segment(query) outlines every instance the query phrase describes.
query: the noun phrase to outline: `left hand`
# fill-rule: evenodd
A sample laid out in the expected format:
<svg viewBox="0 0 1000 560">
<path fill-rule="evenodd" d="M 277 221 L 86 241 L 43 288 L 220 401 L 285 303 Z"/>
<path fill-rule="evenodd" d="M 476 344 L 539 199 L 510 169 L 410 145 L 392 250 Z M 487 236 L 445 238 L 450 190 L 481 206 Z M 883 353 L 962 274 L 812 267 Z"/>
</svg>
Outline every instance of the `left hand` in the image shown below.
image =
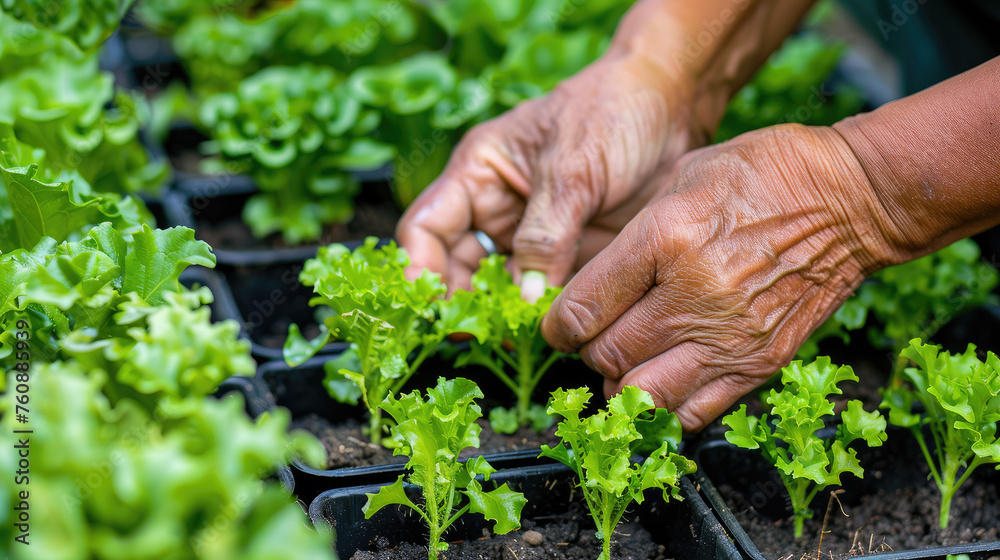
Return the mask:
<svg viewBox="0 0 1000 560">
<path fill-rule="evenodd" d="M 908 258 L 905 241 L 908 233 L 893 221 L 844 138 L 831 128 L 782 125 L 745 134 L 731 141 L 691 152 L 680 160 L 663 188 L 664 196 L 641 211 L 608 246 L 569 282 L 542 323 L 543 335 L 560 352 L 579 352 L 585 362 L 606 377 L 605 391 L 610 397 L 624 385 L 635 385 L 651 392 L 658 405 L 675 411 L 687 431 L 701 429 L 792 359 L 799 346 L 853 291 L 868 273 Z"/>
</svg>

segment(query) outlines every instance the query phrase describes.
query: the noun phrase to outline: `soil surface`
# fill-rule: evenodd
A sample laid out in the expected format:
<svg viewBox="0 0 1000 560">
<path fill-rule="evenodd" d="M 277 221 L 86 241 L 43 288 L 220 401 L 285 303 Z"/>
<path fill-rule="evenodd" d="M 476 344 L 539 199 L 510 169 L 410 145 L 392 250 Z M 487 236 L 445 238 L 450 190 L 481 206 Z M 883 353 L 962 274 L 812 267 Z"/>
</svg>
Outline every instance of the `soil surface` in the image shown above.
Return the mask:
<svg viewBox="0 0 1000 560">
<path fill-rule="evenodd" d="M 316 435 L 323 444 L 328 454 L 327 469 L 403 463 L 408 459 L 404 456 L 393 456 L 391 450 L 379 445 L 373 445 L 363 431 L 365 423 L 356 419 L 348 419 L 342 423 L 334 424 L 322 417 L 315 414 L 311 414 L 299 420 L 293 421 L 292 428 L 304 429 Z M 500 434 L 492 430 L 484 418 L 478 421 L 482 429 L 480 436 L 480 449 L 469 448 L 463 451 L 459 458 L 465 458 L 475 455 L 532 449 L 536 449 L 543 444 L 554 445 L 560 440 L 553 435 L 557 426 L 553 425 L 545 432 L 540 434 L 529 428 L 523 428 L 511 435 Z"/>
<path fill-rule="evenodd" d="M 522 529 L 505 535 L 495 535 L 477 540 L 450 543 L 449 549 L 441 554 L 441 559 L 486 560 L 592 560 L 600 554 L 601 543 L 595 536 L 594 524 L 580 502 L 573 502 L 563 515 L 524 520 Z M 611 549 L 613 560 L 666 560 L 664 545 L 656 544 L 648 531 L 636 522 L 620 524 L 616 530 Z M 382 542 L 378 552 L 356 552 L 350 560 L 425 560 L 427 556 L 427 545 L 408 543 L 402 544 Z"/>
<path fill-rule="evenodd" d="M 805 521 L 803 539 L 794 539 L 792 518 L 774 519 L 757 511 L 749 504 L 745 493 L 725 484 L 719 486 L 719 492 L 731 507 L 740 523 L 765 557 L 772 560 L 796 560 L 807 557 L 814 558 L 820 549 L 822 558 L 845 558 L 866 554 L 981 542 L 1000 541 L 1000 479 L 989 467 L 980 467 L 952 500 L 949 528 L 943 530 L 938 527 L 940 496 L 933 482 L 902 487 L 894 490 L 881 489 L 867 494 L 856 488 L 839 495 L 840 506 L 826 499 L 818 499 L 813 503 L 814 517 Z M 881 479 L 890 479 L 899 474 L 896 470 L 866 470 L 868 475 Z M 826 533 L 820 538 L 825 516 L 827 520 Z M 894 468 L 898 469 L 910 467 L 898 461 Z M 925 464 L 919 464 L 923 473 L 928 472 Z"/>
</svg>

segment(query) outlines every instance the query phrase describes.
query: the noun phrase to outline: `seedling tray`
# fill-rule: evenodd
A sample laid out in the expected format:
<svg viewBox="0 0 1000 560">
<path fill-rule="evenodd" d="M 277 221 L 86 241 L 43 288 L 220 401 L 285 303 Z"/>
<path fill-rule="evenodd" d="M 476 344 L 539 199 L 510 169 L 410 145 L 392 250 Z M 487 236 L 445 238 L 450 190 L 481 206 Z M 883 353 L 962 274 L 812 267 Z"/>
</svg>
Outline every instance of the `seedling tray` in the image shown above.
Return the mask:
<svg viewBox="0 0 1000 560">
<path fill-rule="evenodd" d="M 349 559 L 356 551 L 372 551 L 382 547 L 390 548 L 404 542 L 426 544 L 427 534 L 418 516 L 399 507 L 384 507 L 370 519 L 365 519 L 362 509 L 367 501 L 366 494 L 377 492 L 382 485 L 375 485 L 329 490 L 318 496 L 310 505 L 309 516 L 318 529 L 329 531 L 332 527 L 335 548 L 340 558 Z M 631 509 L 627 516 L 636 516 L 641 524 L 651 532 L 654 541 L 664 546 L 668 556 L 688 560 L 740 560 L 740 554 L 689 479 L 685 477 L 681 482 L 680 492 L 684 500 L 664 503 L 659 492 L 649 492 L 644 503 Z M 523 493 L 528 501 L 521 518 L 541 520 L 547 516 L 564 512 L 575 490 L 573 472 L 564 465 L 537 463 L 533 465 L 499 470 L 485 483 L 486 487 L 495 487 L 506 483 L 513 489 Z M 468 514 L 458 520 L 444 536 L 444 540 L 451 542 L 481 538 L 491 525 L 480 516 Z M 419 488 L 408 487 L 411 499 L 419 499 Z M 597 557 L 599 550 L 595 549 L 588 559 Z"/>
<path fill-rule="evenodd" d="M 263 394 L 257 414 L 275 406 L 289 408 L 293 418 L 303 418 L 311 414 L 317 414 L 335 425 L 353 417 L 363 419 L 364 407 L 338 403 L 331 399 L 322 385 L 324 375 L 323 364 L 334 357 L 326 356 L 313 358 L 295 369 L 282 362 L 267 362 L 257 369 L 257 382 Z M 294 458 L 292 466 L 300 496 L 315 496 L 329 489 L 391 482 L 404 472 L 404 458 L 399 458 L 399 462 L 371 466 L 318 469 L 309 466 Z M 511 468 L 535 462 L 540 450 L 536 448 L 525 450 L 488 453 L 484 456 L 498 468 Z M 446 364 L 431 359 L 411 382 L 412 387 L 427 386 Z M 485 393 L 502 390 L 497 380 L 495 387 L 492 377 L 479 377 L 449 368 L 444 374 L 449 377 L 464 375 L 477 381 Z"/>
<path fill-rule="evenodd" d="M 776 520 L 790 517 L 785 490 L 773 467 L 763 460 L 758 451 L 739 448 L 725 441 L 713 441 L 704 444 L 696 450 L 695 460 L 699 468 L 694 478 L 701 495 L 718 517 L 721 523 L 745 558 L 753 560 L 787 559 L 792 551 L 768 558 L 758 548 L 734 514 L 732 505 L 726 502 L 718 491 L 718 485 L 726 484 L 740 491 L 743 503 L 739 511 L 751 507 L 767 519 Z M 889 429 L 889 438 L 882 448 L 858 450 L 863 468 L 872 456 L 897 457 L 903 469 L 883 472 L 881 477 L 877 476 L 867 467 L 864 481 L 848 475 L 842 478 L 845 493 L 842 497 L 846 505 L 856 497 L 876 492 L 879 487 L 891 490 L 907 486 L 933 484 L 919 467 L 925 463 L 906 429 Z M 967 554 L 971 560 L 993 560 L 1000 552 L 1000 542 L 993 541 L 955 546 L 867 554 L 863 557 L 875 560 L 931 559 L 948 560 L 949 555 Z M 829 493 L 836 488 L 830 488 L 820 494 L 812 504 L 817 519 L 821 519 L 828 502 Z M 973 483 L 984 475 L 996 475 L 991 469 L 981 467 L 975 474 L 967 483 Z M 807 533 L 803 538 L 808 546 L 813 546 L 812 558 L 815 554 L 816 537 Z M 936 511 L 925 523 L 937 525 Z M 830 515 L 841 515 L 835 504 Z M 773 530 L 792 531 L 787 525 Z M 798 560 L 800 554 L 791 555 L 792 560 Z M 961 522 L 953 517 L 952 523 Z"/>
<path fill-rule="evenodd" d="M 180 224 L 196 230 L 197 236 L 211 243 L 220 264 L 246 266 L 301 262 L 315 255 L 319 247 L 335 242 L 353 245 L 372 235 L 385 238 L 391 236 L 400 213 L 391 201 L 392 197 L 388 184 L 381 182 L 363 183 L 360 195 L 355 200 L 355 219 L 344 226 L 325 232 L 322 239 L 296 246 L 283 246 L 279 240 L 255 241 L 248 227 L 243 224 L 242 213 L 247 201 L 258 191 L 249 177 L 240 175 L 194 176 L 175 170 L 178 177 L 176 192 L 179 196 L 171 200 L 171 215 Z"/>
</svg>

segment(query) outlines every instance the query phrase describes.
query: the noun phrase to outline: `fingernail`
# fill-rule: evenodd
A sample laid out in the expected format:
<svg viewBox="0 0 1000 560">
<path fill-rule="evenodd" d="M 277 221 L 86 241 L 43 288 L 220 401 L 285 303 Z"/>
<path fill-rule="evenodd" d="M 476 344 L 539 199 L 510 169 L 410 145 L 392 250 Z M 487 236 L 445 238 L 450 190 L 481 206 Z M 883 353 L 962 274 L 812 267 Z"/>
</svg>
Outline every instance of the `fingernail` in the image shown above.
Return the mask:
<svg viewBox="0 0 1000 560">
<path fill-rule="evenodd" d="M 545 273 L 538 271 L 529 270 L 523 272 L 521 280 L 521 297 L 526 301 L 533 304 L 544 294 L 547 287 L 547 281 Z"/>
</svg>

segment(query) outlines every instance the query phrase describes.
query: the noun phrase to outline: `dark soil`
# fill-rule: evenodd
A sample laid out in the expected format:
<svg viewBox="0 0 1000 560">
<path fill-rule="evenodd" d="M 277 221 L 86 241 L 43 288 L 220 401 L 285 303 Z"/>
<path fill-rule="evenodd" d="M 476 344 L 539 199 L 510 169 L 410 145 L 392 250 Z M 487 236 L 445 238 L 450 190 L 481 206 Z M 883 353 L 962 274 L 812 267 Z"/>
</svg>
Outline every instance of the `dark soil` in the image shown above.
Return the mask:
<svg viewBox="0 0 1000 560">
<path fill-rule="evenodd" d="M 843 511 L 834 503 L 829 513 L 821 549 L 823 558 L 845 558 L 862 554 L 906 550 L 1000 540 L 1000 508 L 997 485 L 991 481 L 975 485 L 966 484 L 952 500 L 949 528 L 942 530 L 937 525 L 940 497 L 933 483 L 893 491 L 879 490 L 874 494 L 858 496 L 840 495 Z M 818 549 L 825 505 L 816 503 L 814 518 L 806 521 L 804 537 L 798 541 L 794 540 L 792 519 L 771 520 L 756 513 L 751 509 L 738 512 L 735 516 L 767 559 L 797 559 L 806 555 L 815 556 Z M 729 486 L 721 486 L 718 491 L 730 503 L 739 503 L 741 497 Z"/>
<path fill-rule="evenodd" d="M 301 419 L 293 421 L 292 427 L 307 430 L 318 437 L 328 452 L 327 469 L 370 466 L 406 462 L 406 456 L 393 456 L 391 450 L 379 445 L 373 445 L 362 431 L 366 424 L 358 419 L 350 418 L 341 423 L 334 424 L 318 415 L 311 414 Z M 542 444 L 555 445 L 560 439 L 554 436 L 555 426 L 540 434 L 529 428 L 523 428 L 511 435 L 500 434 L 492 430 L 484 418 L 478 421 L 482 429 L 479 449 L 467 448 L 459 457 L 465 458 L 475 455 L 539 448 Z"/>
<path fill-rule="evenodd" d="M 441 559 L 526 560 L 544 559 L 561 560 L 591 560 L 597 557 L 601 549 L 601 542 L 596 537 L 593 523 L 581 502 L 572 502 L 567 512 L 561 515 L 525 520 L 521 530 L 504 535 L 495 535 L 476 540 L 450 543 L 449 549 L 441 554 Z M 612 557 L 617 560 L 666 560 L 665 547 L 654 542 L 650 533 L 638 523 L 621 523 L 616 530 L 611 549 Z M 427 556 L 427 544 L 398 543 L 380 542 L 380 552 L 356 552 L 351 560 L 425 560 Z M 533 546 L 526 541 L 538 542 L 537 535 L 529 534 L 525 539 L 525 533 L 538 532 L 542 538 L 538 546 Z"/>
<path fill-rule="evenodd" d="M 952 500 L 949 528 L 942 530 L 938 527 L 940 496 L 935 484 L 927 478 L 929 470 L 906 430 L 892 430 L 884 447 L 875 449 L 859 449 L 858 455 L 865 470 L 864 480 L 844 475 L 844 492 L 832 502 L 823 492 L 813 503 L 814 518 L 805 520 L 804 537 L 796 541 L 793 532 L 793 523 L 784 488 L 773 469 L 768 467 L 766 474 L 753 471 L 764 468 L 763 461 L 746 469 L 743 459 L 748 452 L 742 451 L 735 457 L 727 454 L 727 473 L 735 473 L 731 482 L 718 483 L 718 490 L 754 543 L 767 559 L 795 560 L 809 554 L 815 559 L 825 516 L 828 524 L 822 538 L 822 557 L 836 559 L 871 553 L 906 550 L 1000 540 L 1000 476 L 989 466 L 979 467 Z M 709 477 L 729 476 L 719 471 Z"/>
</svg>

